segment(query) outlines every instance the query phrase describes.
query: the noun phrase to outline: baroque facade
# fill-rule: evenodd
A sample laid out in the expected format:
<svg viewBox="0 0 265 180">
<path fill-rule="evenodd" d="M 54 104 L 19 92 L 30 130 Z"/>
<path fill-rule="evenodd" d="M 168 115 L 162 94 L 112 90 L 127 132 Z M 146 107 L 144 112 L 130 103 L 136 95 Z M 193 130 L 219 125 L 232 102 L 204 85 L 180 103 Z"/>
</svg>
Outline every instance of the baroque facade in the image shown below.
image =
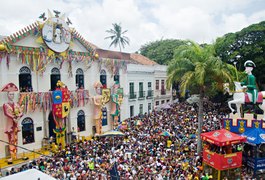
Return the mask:
<svg viewBox="0 0 265 180">
<path fill-rule="evenodd" d="M 96 105 L 94 100 L 97 96 L 97 90 L 94 84 L 100 82 L 100 94 L 103 98 L 101 107 L 102 109 L 100 119 L 101 129 L 100 133 L 113 129 L 116 126 L 115 121 L 119 121 L 143 113 L 150 112 L 155 107 L 155 101 L 161 100 L 161 103 L 171 101 L 171 90 L 166 92 L 164 84 L 166 80 L 166 67 L 158 65 L 153 61 L 145 57 L 138 54 L 133 54 L 110 51 L 101 49 L 85 40 L 74 28 L 70 28 L 68 22 L 65 22 L 63 14 L 60 18 L 57 14 L 54 16 L 50 16 L 45 22 L 37 22 L 7 37 L 0 37 L 0 88 L 12 82 L 18 89 L 14 94 L 14 101 L 19 103 L 23 109 L 23 115 L 17 122 L 19 130 L 17 144 L 24 148 L 32 150 L 41 148 L 43 144 L 43 139 L 56 135 L 55 129 L 57 128 L 54 105 L 56 97 L 53 92 L 58 90 L 58 79 L 61 84 L 59 87 L 65 87 L 69 92 L 69 107 L 66 106 L 67 111 L 63 123 L 63 127 L 65 127 L 65 141 L 70 142 L 71 131 L 77 131 L 78 136 L 82 136 L 86 137 L 97 133 L 95 114 Z M 0 94 L 0 139 L 4 142 L 0 142 L 0 158 L 5 157 L 9 155 L 7 142 L 9 142 L 5 132 L 7 124 L 7 119 L 4 114 L 3 106 L 8 100 L 7 93 L 2 91 Z M 114 102 L 115 94 L 118 94 L 118 100 Z M 18 153 L 22 153 L 24 150 L 18 147 Z M 156 88 L 156 83 L 159 79 L 159 88 Z M 115 90 L 115 84 L 118 84 L 118 91 Z"/>
</svg>

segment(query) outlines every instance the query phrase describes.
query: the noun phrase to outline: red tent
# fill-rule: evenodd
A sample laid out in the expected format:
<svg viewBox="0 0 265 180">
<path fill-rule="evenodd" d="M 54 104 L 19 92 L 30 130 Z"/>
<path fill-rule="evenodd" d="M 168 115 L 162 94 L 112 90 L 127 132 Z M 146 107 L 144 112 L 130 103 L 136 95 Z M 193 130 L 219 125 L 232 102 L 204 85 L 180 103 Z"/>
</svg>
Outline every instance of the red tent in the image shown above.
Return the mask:
<svg viewBox="0 0 265 180">
<path fill-rule="evenodd" d="M 246 138 L 231 132 L 225 129 L 221 129 L 219 130 L 203 133 L 201 135 L 203 141 L 207 141 L 212 144 L 214 144 L 218 146 L 224 146 L 228 145 L 241 143 L 246 141 Z"/>
</svg>

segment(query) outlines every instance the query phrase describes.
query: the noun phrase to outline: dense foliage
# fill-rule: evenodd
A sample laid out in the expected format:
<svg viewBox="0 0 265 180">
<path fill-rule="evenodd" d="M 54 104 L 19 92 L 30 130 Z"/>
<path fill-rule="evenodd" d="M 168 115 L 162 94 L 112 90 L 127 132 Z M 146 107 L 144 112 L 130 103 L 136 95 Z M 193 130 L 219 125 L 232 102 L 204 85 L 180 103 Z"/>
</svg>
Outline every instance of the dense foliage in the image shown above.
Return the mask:
<svg viewBox="0 0 265 180">
<path fill-rule="evenodd" d="M 155 61 L 159 64 L 166 65 L 173 59 L 174 50 L 179 46 L 185 44 L 186 41 L 179 40 L 175 39 L 167 39 L 165 40 L 159 40 L 145 44 L 146 45 L 141 46 L 140 51 L 139 49 L 140 53 L 141 54 Z"/>
<path fill-rule="evenodd" d="M 201 151 L 201 141 L 200 137 L 202 121 L 203 111 L 203 100 L 205 96 L 211 94 L 215 89 L 215 91 L 223 89 L 223 83 L 227 82 L 231 83 L 234 79 L 232 73 L 236 70 L 235 67 L 222 61 L 219 57 L 216 56 L 215 50 L 213 45 L 206 45 L 202 46 L 191 41 L 185 44 L 178 47 L 174 52 L 174 57 L 170 63 L 167 72 L 168 76 L 167 81 L 167 87 L 171 87 L 173 83 L 179 83 L 182 95 L 184 95 L 187 89 L 193 90 L 196 89 L 200 96 L 199 104 L 198 117 L 199 125 L 198 129 L 199 133 L 199 139 L 197 152 L 200 153 Z"/>
<path fill-rule="evenodd" d="M 265 21 L 259 22 L 261 23 L 251 25 L 245 28 L 238 32 L 234 33 L 229 33 L 223 36 L 224 37 L 217 38 L 215 46 L 217 54 L 220 56 L 223 61 L 233 64 L 235 62 L 237 67 L 240 71 L 244 71 L 244 62 L 247 60 L 251 60 L 258 66 L 254 69 L 253 74 L 255 75 L 260 88 L 265 84 L 265 72 L 264 74 L 265 66 Z"/>
</svg>

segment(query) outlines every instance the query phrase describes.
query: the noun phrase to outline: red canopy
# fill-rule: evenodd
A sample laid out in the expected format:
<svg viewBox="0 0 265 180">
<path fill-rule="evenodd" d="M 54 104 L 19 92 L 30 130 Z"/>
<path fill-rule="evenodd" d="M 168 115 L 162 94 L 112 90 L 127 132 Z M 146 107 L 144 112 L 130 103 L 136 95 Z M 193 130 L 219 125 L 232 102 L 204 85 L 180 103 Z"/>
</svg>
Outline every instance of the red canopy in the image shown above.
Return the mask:
<svg viewBox="0 0 265 180">
<path fill-rule="evenodd" d="M 241 143 L 246 141 L 246 138 L 231 132 L 225 129 L 220 129 L 222 130 L 219 130 L 203 133 L 201 135 L 203 141 L 206 141 L 212 144 L 214 144 L 220 146 L 224 146 L 228 145 Z"/>
</svg>

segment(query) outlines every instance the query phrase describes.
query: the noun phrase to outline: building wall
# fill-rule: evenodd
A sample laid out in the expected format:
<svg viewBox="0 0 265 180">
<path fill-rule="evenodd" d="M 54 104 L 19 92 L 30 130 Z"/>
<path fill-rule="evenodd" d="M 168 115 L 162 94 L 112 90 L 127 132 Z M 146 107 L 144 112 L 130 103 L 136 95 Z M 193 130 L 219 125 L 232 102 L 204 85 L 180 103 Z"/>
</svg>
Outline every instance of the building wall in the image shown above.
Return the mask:
<svg viewBox="0 0 265 180">
<path fill-rule="evenodd" d="M 167 70 L 167 66 L 161 65 L 155 65 L 154 68 L 154 87 L 155 85 L 156 87 L 156 82 L 158 79 L 159 83 L 159 87 L 158 91 L 155 86 L 154 88 L 154 106 L 155 108 L 160 107 L 162 106 L 162 102 L 166 103 L 168 102 L 172 102 L 172 88 L 168 89 L 166 88 Z M 161 84 L 162 80 L 164 80 L 164 84 L 165 92 L 163 95 L 162 90 Z M 159 105 L 156 105 L 157 102 L 159 102 Z"/>
</svg>

